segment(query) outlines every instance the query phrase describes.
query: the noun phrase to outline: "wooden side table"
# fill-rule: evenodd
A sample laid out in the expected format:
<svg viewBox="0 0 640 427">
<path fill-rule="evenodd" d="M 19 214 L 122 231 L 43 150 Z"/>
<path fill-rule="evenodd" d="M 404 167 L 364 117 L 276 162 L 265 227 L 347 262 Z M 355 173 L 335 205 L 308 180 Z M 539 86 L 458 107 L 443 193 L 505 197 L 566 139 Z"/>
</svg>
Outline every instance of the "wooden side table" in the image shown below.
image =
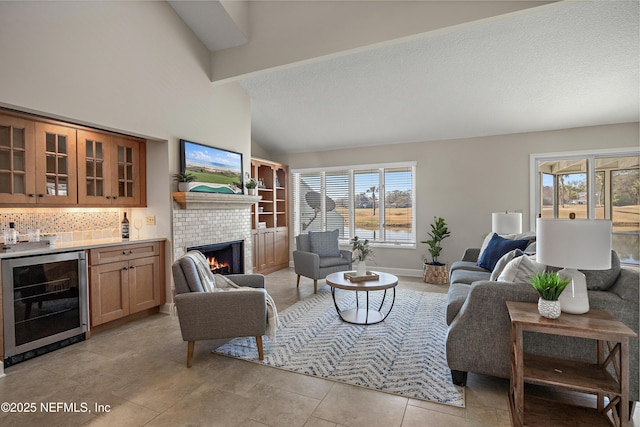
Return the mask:
<svg viewBox="0 0 640 427">
<path fill-rule="evenodd" d="M 550 320 L 539 315 L 536 303 L 507 302 L 507 306 L 511 320 L 511 337 L 512 341 L 511 372 L 509 398 L 511 422 L 515 426 L 556 425 L 603 425 L 626 426 L 629 418 L 628 396 L 629 392 L 629 339 L 637 336 L 635 332 L 605 311 L 592 309 L 587 314 L 575 315 L 563 313 L 558 319 Z M 588 363 L 523 353 L 523 335 L 525 331 L 597 340 L 597 364 Z M 597 408 L 584 408 L 529 396 L 525 400 L 524 382 L 536 384 L 559 387 L 597 395 Z M 613 365 L 615 376 L 610 374 L 608 367 Z M 605 407 L 605 396 L 610 400 Z"/>
</svg>

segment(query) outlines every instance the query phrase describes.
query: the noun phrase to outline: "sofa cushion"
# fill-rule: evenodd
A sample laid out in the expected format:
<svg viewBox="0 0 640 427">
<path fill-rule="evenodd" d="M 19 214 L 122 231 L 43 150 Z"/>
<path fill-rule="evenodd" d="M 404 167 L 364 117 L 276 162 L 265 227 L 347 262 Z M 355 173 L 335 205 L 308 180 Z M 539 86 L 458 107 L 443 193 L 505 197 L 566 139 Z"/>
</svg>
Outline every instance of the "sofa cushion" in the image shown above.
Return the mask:
<svg viewBox="0 0 640 427">
<path fill-rule="evenodd" d="M 310 231 L 309 236 L 311 251 L 322 257 L 326 256 L 333 257 L 340 257 L 340 251 L 338 243 L 338 237 L 339 231 L 337 228 L 336 230 L 323 232 L 316 232 Z"/>
<path fill-rule="evenodd" d="M 544 272 L 545 268 L 546 268 L 544 264 L 537 263 L 533 258 L 535 256 L 521 256 L 511 260 L 507 265 L 499 276 L 497 280 L 503 282 L 507 282 L 531 284 L 532 278 L 535 274 Z"/>
<path fill-rule="evenodd" d="M 495 233 L 494 233 L 485 250 L 481 255 L 478 264 L 480 266 L 492 272 L 498 260 L 504 255 L 510 251 L 516 249 L 524 250 L 528 244 L 530 240 L 513 240 L 504 238 Z"/>
<path fill-rule="evenodd" d="M 453 320 L 456 316 L 465 302 L 470 290 L 470 286 L 463 284 L 458 283 L 450 286 L 448 292 L 447 296 L 446 319 L 447 325 L 450 325 Z"/>
<path fill-rule="evenodd" d="M 322 268 L 338 266 L 344 265 L 348 265 L 350 262 L 346 259 L 342 257 L 335 257 L 331 256 L 333 257 L 320 257 L 319 262 L 319 267 Z"/>
<path fill-rule="evenodd" d="M 477 265 L 477 261 L 456 261 L 451 264 L 450 269 L 450 273 L 454 271 L 459 269 L 464 270 L 479 271 L 487 273 L 486 272 L 488 271 Z"/>
<path fill-rule="evenodd" d="M 606 270 L 579 270 L 585 275 L 587 287 L 588 290 L 605 291 L 611 288 L 616 281 L 620 273 L 621 267 L 619 258 L 616 252 L 612 250 L 611 253 L 611 268 Z"/>
<path fill-rule="evenodd" d="M 491 273 L 490 280 L 492 281 L 496 281 L 509 262 L 518 257 L 524 255 L 524 252 L 519 249 L 516 249 L 509 252 L 504 255 L 499 259 Z"/>
<path fill-rule="evenodd" d="M 452 272 L 450 276 L 450 284 L 460 283 L 469 285 L 475 281 L 484 280 L 489 280 L 490 276 L 490 272 L 485 270 L 476 271 L 459 269 Z"/>
</svg>

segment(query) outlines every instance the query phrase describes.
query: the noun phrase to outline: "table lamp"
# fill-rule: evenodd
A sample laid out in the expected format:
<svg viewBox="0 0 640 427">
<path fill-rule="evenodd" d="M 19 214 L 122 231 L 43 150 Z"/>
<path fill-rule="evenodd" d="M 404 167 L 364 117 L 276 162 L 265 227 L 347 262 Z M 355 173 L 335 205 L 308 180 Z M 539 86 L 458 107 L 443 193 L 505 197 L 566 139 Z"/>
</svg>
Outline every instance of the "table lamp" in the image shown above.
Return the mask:
<svg viewBox="0 0 640 427">
<path fill-rule="evenodd" d="M 612 224 L 610 220 L 538 218 L 536 222 L 536 245 L 537 249 L 536 258 L 537 262 L 545 265 L 564 268 L 557 274 L 572 281 L 559 297 L 562 312 L 574 314 L 582 314 L 589 311 L 589 305 L 585 275 L 576 269 L 597 270 L 603 270 L 611 268 L 611 240 Z"/>
<path fill-rule="evenodd" d="M 511 234 L 518 234 L 522 233 L 522 213 L 518 212 L 494 212 L 492 215 L 492 232 L 500 235 Z"/>
</svg>

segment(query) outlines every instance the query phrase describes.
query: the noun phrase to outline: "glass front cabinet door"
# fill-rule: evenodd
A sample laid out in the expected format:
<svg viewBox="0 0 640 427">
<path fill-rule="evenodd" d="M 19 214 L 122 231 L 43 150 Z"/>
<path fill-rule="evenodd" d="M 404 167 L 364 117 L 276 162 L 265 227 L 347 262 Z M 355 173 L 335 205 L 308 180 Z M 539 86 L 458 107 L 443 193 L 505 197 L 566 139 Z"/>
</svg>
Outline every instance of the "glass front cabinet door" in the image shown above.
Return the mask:
<svg viewBox="0 0 640 427">
<path fill-rule="evenodd" d="M 35 203 L 35 165 L 34 122 L 22 119 L 6 116 L 0 116 L 0 203 Z"/>
</svg>

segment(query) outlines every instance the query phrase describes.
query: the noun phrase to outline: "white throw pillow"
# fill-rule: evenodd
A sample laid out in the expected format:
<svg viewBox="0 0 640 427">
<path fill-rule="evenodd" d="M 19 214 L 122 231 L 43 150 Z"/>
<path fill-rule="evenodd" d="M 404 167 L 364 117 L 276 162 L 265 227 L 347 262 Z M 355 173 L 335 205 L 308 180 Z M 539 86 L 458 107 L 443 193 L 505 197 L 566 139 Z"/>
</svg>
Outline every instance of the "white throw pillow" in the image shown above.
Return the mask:
<svg viewBox="0 0 640 427">
<path fill-rule="evenodd" d="M 501 257 L 496 264 L 491 274 L 490 279 L 492 281 L 496 281 L 509 262 L 515 258 L 525 254 L 519 249 L 514 249 Z"/>
<path fill-rule="evenodd" d="M 535 256 L 520 256 L 510 261 L 499 276 L 497 280 L 507 282 L 531 284 L 532 278 L 535 274 L 544 272 L 546 266 L 535 261 Z"/>
</svg>

